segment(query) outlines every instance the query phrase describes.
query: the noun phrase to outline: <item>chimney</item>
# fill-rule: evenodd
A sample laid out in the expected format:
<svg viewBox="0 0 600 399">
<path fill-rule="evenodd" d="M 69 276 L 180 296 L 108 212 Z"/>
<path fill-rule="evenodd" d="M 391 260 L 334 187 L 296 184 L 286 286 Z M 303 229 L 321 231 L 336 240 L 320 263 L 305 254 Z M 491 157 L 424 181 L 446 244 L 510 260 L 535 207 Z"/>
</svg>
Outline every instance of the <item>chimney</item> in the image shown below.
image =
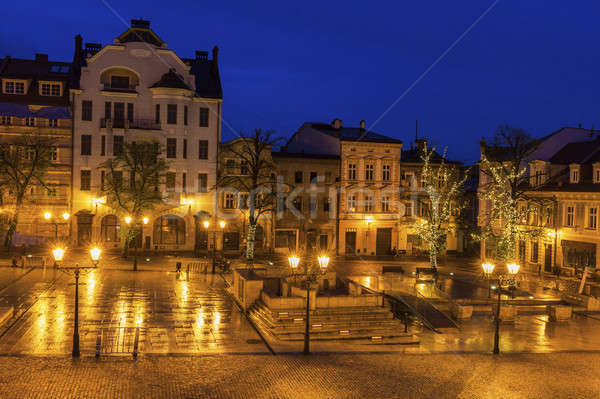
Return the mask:
<svg viewBox="0 0 600 399">
<path fill-rule="evenodd" d="M 141 19 L 131 19 L 131 27 L 142 28 L 144 28 L 149 29 L 150 25 L 150 21 L 139 18 Z"/>
<path fill-rule="evenodd" d="M 214 46 L 212 50 L 212 71 L 213 75 L 218 77 L 219 73 L 218 66 L 218 53 L 219 49 L 218 46 Z"/>
<path fill-rule="evenodd" d="M 35 55 L 35 61 L 38 62 L 48 62 L 48 56 L 47 54 L 37 53 Z"/>
<path fill-rule="evenodd" d="M 360 124 L 360 129 L 363 130 L 365 129 L 365 120 L 361 120 L 359 126 Z"/>
<path fill-rule="evenodd" d="M 195 55 L 196 53 L 196 59 L 199 60 L 207 60 L 208 58 L 208 52 L 206 51 L 202 51 L 196 50 Z"/>
<path fill-rule="evenodd" d="M 335 118 L 331 124 L 334 129 L 340 129 L 342 126 L 342 120 Z"/>
</svg>

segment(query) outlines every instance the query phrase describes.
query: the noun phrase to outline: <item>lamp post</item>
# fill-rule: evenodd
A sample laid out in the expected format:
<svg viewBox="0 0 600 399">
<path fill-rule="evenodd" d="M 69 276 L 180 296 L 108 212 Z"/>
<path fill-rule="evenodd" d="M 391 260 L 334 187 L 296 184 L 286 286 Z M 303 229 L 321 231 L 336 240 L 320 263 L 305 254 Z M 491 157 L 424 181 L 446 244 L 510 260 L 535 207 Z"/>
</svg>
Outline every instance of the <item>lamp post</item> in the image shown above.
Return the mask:
<svg viewBox="0 0 600 399">
<path fill-rule="evenodd" d="M 217 235 L 217 230 L 215 227 L 212 231 L 213 235 L 213 240 L 212 263 L 212 274 L 215 274 L 216 270 L 216 257 Z M 210 221 L 205 219 L 202 223 L 207 232 L 207 236 L 208 238 L 208 234 L 210 225 Z M 226 222 L 222 220 L 220 221 L 219 221 L 218 225 L 222 233 L 226 226 Z M 223 253 L 223 249 L 222 247 L 222 251 Z"/>
<path fill-rule="evenodd" d="M 80 357 L 79 330 L 78 331 L 79 319 L 79 301 L 78 294 L 79 278 L 81 273 L 89 271 L 91 267 L 80 267 L 77 263 L 75 267 L 60 267 L 59 270 L 66 274 L 73 275 L 75 279 L 75 301 L 74 324 L 73 332 L 72 353 L 72 357 L 76 358 Z M 52 252 L 56 265 L 64 259 L 65 249 L 59 247 L 52 250 Z M 101 250 L 97 248 L 92 248 L 90 251 L 90 255 L 92 259 L 92 263 L 96 266 L 100 256 Z"/>
<path fill-rule="evenodd" d="M 512 294 L 512 292 L 517 286 L 516 276 L 520 269 L 520 265 L 513 263 L 509 263 L 507 266 L 507 273 L 498 276 L 498 284 L 496 288 L 497 292 L 497 306 L 495 318 L 495 323 L 494 346 L 493 351 L 494 355 L 499 354 L 499 335 L 500 319 L 501 297 L 502 293 L 508 294 Z"/>
<path fill-rule="evenodd" d="M 143 235 L 143 225 L 147 225 L 149 221 L 149 217 L 142 217 L 141 221 L 135 220 L 130 216 L 126 216 L 124 219 L 129 228 L 132 222 L 135 230 L 135 235 L 131 242 L 135 239 L 134 254 L 133 271 L 137 271 L 137 239 L 138 235 Z M 140 239 L 141 241 L 141 236 Z"/>
<path fill-rule="evenodd" d="M 324 274 L 326 271 L 330 258 L 324 254 L 317 257 L 319 267 L 316 271 L 313 266 L 313 262 L 306 262 L 305 265 L 304 273 L 298 273 L 298 266 L 300 262 L 300 258 L 294 255 L 287 258 L 294 277 L 299 276 L 303 276 L 306 290 L 306 309 L 305 324 L 304 347 L 303 353 L 306 355 L 310 354 L 310 293 L 311 283 L 318 282 L 318 276 Z"/>
<path fill-rule="evenodd" d="M 491 275 L 494 271 L 495 265 L 490 263 L 485 263 L 481 265 L 483 266 L 482 267 L 485 275 L 488 282 L 488 298 L 491 298 Z"/>
</svg>

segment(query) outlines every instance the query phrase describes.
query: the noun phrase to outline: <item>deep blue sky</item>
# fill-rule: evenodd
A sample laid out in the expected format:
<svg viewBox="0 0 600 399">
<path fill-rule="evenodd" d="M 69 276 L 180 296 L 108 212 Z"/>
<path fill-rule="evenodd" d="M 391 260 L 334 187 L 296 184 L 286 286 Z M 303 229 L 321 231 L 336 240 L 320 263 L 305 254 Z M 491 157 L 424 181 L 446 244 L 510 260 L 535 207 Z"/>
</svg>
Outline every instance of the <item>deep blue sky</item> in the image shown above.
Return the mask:
<svg viewBox="0 0 600 399">
<path fill-rule="evenodd" d="M 151 20 L 151 28 L 181 56 L 192 57 L 195 49 L 210 50 L 215 43 L 221 48 L 220 62 L 224 95 L 224 117 L 232 129 L 249 131 L 255 127 L 274 128 L 281 136 L 289 136 L 305 121 L 330 121 L 336 117 L 355 127 L 362 118 L 370 126 L 493 2 L 488 0 L 434 1 L 306 1 L 298 3 L 275 1 L 166 1 L 33 1 L 5 1 L 0 29 L 0 56 L 32 57 L 35 52 L 49 53 L 53 60 L 71 60 L 74 34 L 81 33 L 85 41 L 107 43 L 127 28 L 105 4 L 110 5 L 125 20 L 142 17 Z M 596 1 L 518 0 L 500 0 L 487 16 L 444 58 L 372 129 L 376 132 L 403 139 L 406 146 L 414 138 L 415 120 L 419 120 L 420 134 L 429 137 L 440 147 L 448 146 L 452 157 L 466 161 L 477 159 L 479 138 L 492 135 L 497 125 L 506 123 L 524 128 L 535 136 L 547 134 L 565 125 L 600 128 L 600 51 L 600 4 Z M 235 136 L 224 124 L 225 138 Z"/>
</svg>

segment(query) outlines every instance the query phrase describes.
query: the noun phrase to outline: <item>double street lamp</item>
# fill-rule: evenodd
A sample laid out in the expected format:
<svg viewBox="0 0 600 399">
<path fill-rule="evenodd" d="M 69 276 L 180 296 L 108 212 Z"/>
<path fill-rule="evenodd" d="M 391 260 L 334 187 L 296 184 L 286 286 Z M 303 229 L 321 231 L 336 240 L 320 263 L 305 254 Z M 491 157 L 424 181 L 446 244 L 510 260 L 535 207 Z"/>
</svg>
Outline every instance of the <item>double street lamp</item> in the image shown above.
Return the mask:
<svg viewBox="0 0 600 399">
<path fill-rule="evenodd" d="M 147 225 L 149 222 L 149 217 L 144 217 L 139 220 L 135 220 L 130 216 L 126 216 L 124 219 L 128 227 L 134 222 L 135 236 L 130 239 L 130 243 L 134 241 L 134 252 L 133 271 L 137 271 L 137 257 L 138 239 L 138 235 L 140 242 L 139 241 L 140 246 L 143 234 L 143 225 Z"/>
<path fill-rule="evenodd" d="M 92 261 L 93 267 L 81 267 L 77 264 L 73 267 L 60 267 L 59 270 L 64 273 L 75 277 L 75 306 L 74 323 L 72 349 L 72 357 L 80 357 L 79 331 L 78 327 L 79 321 L 79 307 L 78 290 L 80 273 L 81 274 L 89 272 L 92 268 L 96 268 L 100 260 L 101 250 L 96 247 L 90 249 L 90 257 Z M 52 253 L 56 264 L 63 261 L 66 250 L 60 247 L 52 249 Z"/>
<path fill-rule="evenodd" d="M 294 278 L 299 277 L 303 278 L 306 291 L 306 309 L 305 324 L 304 345 L 304 349 L 303 353 L 306 355 L 310 354 L 310 291 L 312 283 L 318 282 L 318 277 L 326 273 L 330 258 L 325 255 L 317 256 L 318 268 L 314 267 L 314 259 L 305 263 L 304 272 L 298 272 L 299 268 L 300 258 L 294 255 L 288 256 L 288 261 Z"/>
<path fill-rule="evenodd" d="M 499 337 L 500 321 L 501 299 L 501 294 L 512 295 L 518 284 L 516 277 L 520 269 L 520 265 L 513 263 L 509 263 L 507 266 L 507 273 L 499 274 L 497 276 L 498 284 L 492 289 L 495 289 L 497 293 L 497 304 L 495 318 L 494 346 L 493 351 L 494 354 L 499 354 Z M 484 263 L 482 266 L 489 282 L 492 273 L 495 267 L 495 265 L 488 263 Z M 489 290 L 491 293 L 491 284 Z"/>
</svg>

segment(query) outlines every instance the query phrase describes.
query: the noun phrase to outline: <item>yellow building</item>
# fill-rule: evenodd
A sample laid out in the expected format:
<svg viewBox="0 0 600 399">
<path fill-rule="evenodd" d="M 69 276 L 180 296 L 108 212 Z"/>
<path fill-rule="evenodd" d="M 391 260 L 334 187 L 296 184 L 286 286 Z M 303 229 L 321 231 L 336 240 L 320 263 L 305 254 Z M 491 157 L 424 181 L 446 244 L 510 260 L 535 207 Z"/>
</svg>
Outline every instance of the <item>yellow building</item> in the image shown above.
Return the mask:
<svg viewBox="0 0 600 399">
<path fill-rule="evenodd" d="M 32 134 L 49 137 L 54 144 L 51 155 L 52 163 L 46 174 L 45 181 L 50 190 L 38 185 L 32 186 L 21 211 L 16 233 L 13 239 L 13 245 L 28 245 L 40 243 L 49 238 L 59 237 L 64 238 L 70 236 L 71 194 L 72 133 L 71 113 L 69 107 L 69 88 L 71 72 L 71 63 L 49 61 L 47 54 L 37 54 L 33 60 L 7 57 L 0 61 L 0 140 L 7 142 L 24 135 Z M 3 207 L 10 210 L 15 202 L 10 193 L 4 192 L 2 200 Z"/>
</svg>

